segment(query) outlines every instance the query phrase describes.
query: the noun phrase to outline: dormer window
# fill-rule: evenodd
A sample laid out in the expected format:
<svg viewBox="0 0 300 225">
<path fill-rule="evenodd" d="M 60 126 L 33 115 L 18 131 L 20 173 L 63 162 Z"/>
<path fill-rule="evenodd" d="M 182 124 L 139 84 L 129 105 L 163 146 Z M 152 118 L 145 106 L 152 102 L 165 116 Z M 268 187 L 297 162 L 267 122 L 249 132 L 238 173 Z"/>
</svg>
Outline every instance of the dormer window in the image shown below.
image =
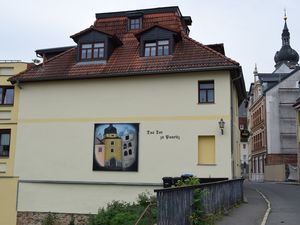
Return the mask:
<svg viewBox="0 0 300 225">
<path fill-rule="evenodd" d="M 116 48 L 122 45 L 122 43 L 117 36 L 109 34 L 97 29 L 93 26 L 89 28 L 71 36 L 71 37 L 78 45 L 76 57 L 77 62 L 85 64 L 95 63 L 105 64 L 113 52 L 115 48 Z"/>
<path fill-rule="evenodd" d="M 88 60 L 103 59 L 104 57 L 104 42 L 97 42 L 99 43 L 95 43 L 83 44 L 81 46 L 81 60 Z"/>
<path fill-rule="evenodd" d="M 158 40 L 160 41 L 146 42 L 145 44 L 144 55 L 145 57 L 154 56 L 162 56 L 169 55 L 170 53 L 169 48 L 170 50 L 169 44 L 170 44 L 169 40 Z"/>
<path fill-rule="evenodd" d="M 141 29 L 141 18 L 130 18 L 129 21 L 129 28 L 130 30 L 135 29 Z"/>
<path fill-rule="evenodd" d="M 177 42 L 181 40 L 181 38 L 180 33 L 175 32 L 171 30 L 161 27 L 157 25 L 154 25 L 154 26 L 135 34 L 136 37 L 140 43 L 140 56 L 143 57 L 164 56 L 172 55 L 175 49 L 175 46 Z"/>
</svg>

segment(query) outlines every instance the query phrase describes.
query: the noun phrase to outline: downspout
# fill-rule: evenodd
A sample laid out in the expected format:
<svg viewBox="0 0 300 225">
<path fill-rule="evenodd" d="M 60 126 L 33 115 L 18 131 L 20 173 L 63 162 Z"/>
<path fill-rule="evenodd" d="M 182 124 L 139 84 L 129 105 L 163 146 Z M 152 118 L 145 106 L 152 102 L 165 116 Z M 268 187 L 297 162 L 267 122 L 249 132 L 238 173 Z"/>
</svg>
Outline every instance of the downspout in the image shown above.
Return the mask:
<svg viewBox="0 0 300 225">
<path fill-rule="evenodd" d="M 234 176 L 234 171 L 235 173 L 234 166 L 234 160 L 233 151 L 234 153 L 233 148 L 233 141 L 234 143 L 233 138 L 233 108 L 232 93 L 233 95 L 232 88 L 233 82 L 230 82 L 230 119 L 231 135 L 231 163 L 232 177 L 233 180 Z M 230 75 L 231 77 L 231 74 Z"/>
<path fill-rule="evenodd" d="M 230 86 L 230 110 L 231 118 L 230 122 L 231 128 L 231 158 L 232 174 L 232 178 L 235 178 L 235 163 L 236 163 L 234 159 L 235 158 L 234 153 L 234 125 L 233 120 L 234 116 L 233 109 L 233 89 L 232 91 L 234 81 L 235 81 L 242 78 L 242 73 L 239 73 L 239 76 L 235 78 L 231 79 Z M 231 74 L 230 74 L 231 76 L 233 75 Z"/>
</svg>

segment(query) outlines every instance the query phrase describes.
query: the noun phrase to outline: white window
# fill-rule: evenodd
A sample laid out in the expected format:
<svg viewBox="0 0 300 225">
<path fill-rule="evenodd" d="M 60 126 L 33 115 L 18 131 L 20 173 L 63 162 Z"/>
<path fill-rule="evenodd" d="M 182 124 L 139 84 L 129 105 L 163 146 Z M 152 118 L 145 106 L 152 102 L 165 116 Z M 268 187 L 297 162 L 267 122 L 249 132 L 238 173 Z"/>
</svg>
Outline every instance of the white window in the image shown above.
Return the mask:
<svg viewBox="0 0 300 225">
<path fill-rule="evenodd" d="M 161 41 L 157 41 L 149 42 L 145 43 L 144 54 L 144 56 L 148 57 L 153 56 L 163 56 L 168 55 L 170 54 L 169 49 L 169 40 L 159 40 Z"/>
</svg>

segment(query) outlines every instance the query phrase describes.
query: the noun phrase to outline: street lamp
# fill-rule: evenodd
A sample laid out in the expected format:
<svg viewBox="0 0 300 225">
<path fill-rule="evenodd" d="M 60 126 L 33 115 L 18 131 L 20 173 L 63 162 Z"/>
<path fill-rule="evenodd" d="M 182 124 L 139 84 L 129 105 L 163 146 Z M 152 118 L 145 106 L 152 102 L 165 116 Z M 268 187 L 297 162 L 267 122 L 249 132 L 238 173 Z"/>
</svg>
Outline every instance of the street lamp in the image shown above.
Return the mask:
<svg viewBox="0 0 300 225">
<path fill-rule="evenodd" d="M 224 133 L 224 129 L 225 123 L 223 119 L 221 118 L 219 122 L 218 122 L 220 130 L 221 130 L 221 134 L 223 135 Z"/>
</svg>

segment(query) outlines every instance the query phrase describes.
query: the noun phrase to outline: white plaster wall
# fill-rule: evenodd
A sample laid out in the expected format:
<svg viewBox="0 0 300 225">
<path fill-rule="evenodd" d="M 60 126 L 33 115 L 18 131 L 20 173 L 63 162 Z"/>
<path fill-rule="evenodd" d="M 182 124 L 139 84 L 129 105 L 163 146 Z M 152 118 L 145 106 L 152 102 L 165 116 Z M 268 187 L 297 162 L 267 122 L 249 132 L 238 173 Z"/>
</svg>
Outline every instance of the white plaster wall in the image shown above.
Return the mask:
<svg viewBox="0 0 300 225">
<path fill-rule="evenodd" d="M 267 150 L 269 154 L 273 154 L 280 153 L 280 141 L 279 120 L 279 110 L 278 105 L 279 107 L 279 101 L 278 92 L 276 92 L 274 87 L 274 91 L 272 88 L 266 95 L 266 111 L 267 141 Z"/>
<path fill-rule="evenodd" d="M 199 177 L 232 177 L 231 164 L 230 99 L 230 73 L 211 73 L 182 74 L 174 75 L 106 79 L 75 81 L 45 82 L 23 84 L 20 99 L 20 105 L 15 164 L 15 173 L 22 180 L 46 181 L 109 182 L 144 183 L 161 183 L 164 176 L 179 176 L 185 173 L 191 173 Z M 25 184 L 21 183 L 19 193 L 19 211 L 26 211 L 81 212 L 94 212 L 99 205 L 103 205 L 107 199 L 113 200 L 123 196 L 123 186 L 116 186 L 116 190 L 105 187 L 101 189 L 107 198 L 101 199 L 93 188 L 79 185 Z M 94 123 L 115 123 L 119 122 L 140 123 L 138 172 L 116 172 L 92 171 L 93 155 Z M 198 135 L 215 135 L 216 145 L 216 165 L 197 165 L 198 155 Z M 215 80 L 215 104 L 198 104 L 198 80 Z M 181 140 L 160 140 L 160 135 L 147 135 L 148 130 L 154 131 L 159 130 L 165 135 L 179 135 Z M 74 195 L 82 201 L 86 198 L 90 203 L 84 208 L 77 204 L 70 206 L 68 198 L 72 199 Z M 221 117 L 226 121 L 224 135 L 221 135 L 217 124 Z M 136 195 L 135 187 L 131 187 L 133 192 L 128 196 L 129 200 Z M 97 196 L 95 200 L 90 200 L 92 196 Z M 58 195 L 57 201 L 51 198 Z M 57 204 L 61 197 L 63 203 Z M 71 190 L 68 195 L 68 186 Z"/>
<path fill-rule="evenodd" d="M 225 135 L 219 135 L 219 130 L 217 126 L 217 120 L 210 121 L 193 121 L 143 122 L 140 124 L 139 147 L 139 159 L 138 172 L 101 172 L 92 170 L 93 156 L 93 139 L 94 123 L 67 123 L 63 124 L 55 123 L 24 124 L 19 126 L 18 131 L 18 143 L 16 158 L 16 168 L 15 172 L 21 179 L 40 180 L 67 180 L 115 182 L 135 182 L 160 183 L 163 176 L 178 176 L 184 173 L 192 173 L 200 177 L 231 177 L 230 164 L 230 132 L 229 128 L 225 129 Z M 198 135 L 216 135 L 216 166 L 197 166 L 198 154 Z M 157 129 L 162 131 L 166 134 L 180 136 L 180 140 L 160 140 L 160 135 L 147 135 L 147 130 L 155 130 Z M 229 120 L 225 122 L 229 125 Z"/>
<path fill-rule="evenodd" d="M 249 150 L 249 146 L 248 142 L 240 142 L 241 158 L 241 164 L 244 164 L 242 163 L 246 162 L 247 165 L 248 163 Z M 244 156 L 246 156 L 246 160 L 244 161 Z M 245 145 L 245 148 L 242 146 Z"/>
<path fill-rule="evenodd" d="M 122 201 L 135 202 L 139 193 L 148 192 L 154 195 L 154 189 L 157 189 L 161 187 L 139 187 L 125 186 L 103 185 L 75 185 L 67 184 L 69 185 L 55 184 L 40 184 L 20 183 L 19 186 L 18 207 L 18 211 L 54 212 L 69 213 L 96 214 L 99 208 L 104 207 L 112 200 L 112 194 L 107 193 L 113 193 L 114 199 Z"/>
<path fill-rule="evenodd" d="M 288 153 L 295 153 L 293 152 L 284 152 L 279 148 L 281 148 L 280 137 L 280 125 L 279 106 L 280 100 L 278 92 L 279 92 L 279 88 L 298 88 L 298 83 L 300 79 L 300 71 L 298 71 L 268 91 L 266 93 L 266 102 L 267 124 L 267 132 L 268 152 L 269 154 Z M 294 98 L 291 94 L 292 97 L 287 101 L 291 103 L 290 107 L 292 107 L 292 104 L 296 102 Z M 296 117 L 295 114 L 294 117 Z M 296 143 L 293 144 L 296 145 Z"/>
<path fill-rule="evenodd" d="M 168 75 L 153 75 L 118 78 L 96 79 L 90 80 L 68 81 L 22 84 L 22 91 L 20 99 L 19 119 L 56 118 L 87 118 L 112 117 L 162 116 L 190 115 L 209 115 L 213 114 L 226 115 L 230 114 L 229 102 L 230 90 L 229 73 L 221 72 L 212 72 L 210 73 L 203 73 Z M 215 85 L 216 93 L 215 104 L 204 104 L 198 105 L 198 80 L 216 80 Z"/>
</svg>

